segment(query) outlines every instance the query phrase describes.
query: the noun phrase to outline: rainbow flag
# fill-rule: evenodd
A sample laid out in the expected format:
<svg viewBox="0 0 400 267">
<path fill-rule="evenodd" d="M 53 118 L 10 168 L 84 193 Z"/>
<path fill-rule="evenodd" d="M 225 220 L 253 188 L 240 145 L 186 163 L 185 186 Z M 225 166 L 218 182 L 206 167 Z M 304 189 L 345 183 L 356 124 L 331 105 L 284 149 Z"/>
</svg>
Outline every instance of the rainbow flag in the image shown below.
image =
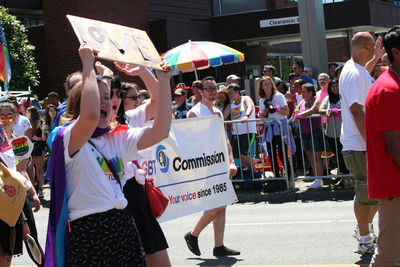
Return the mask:
<svg viewBox="0 0 400 267">
<path fill-rule="evenodd" d="M 4 33 L 2 24 L 0 24 L 0 80 L 3 81 L 5 91 L 8 91 L 8 85 L 11 78 L 11 70 L 9 56 L 7 44 Z"/>
</svg>

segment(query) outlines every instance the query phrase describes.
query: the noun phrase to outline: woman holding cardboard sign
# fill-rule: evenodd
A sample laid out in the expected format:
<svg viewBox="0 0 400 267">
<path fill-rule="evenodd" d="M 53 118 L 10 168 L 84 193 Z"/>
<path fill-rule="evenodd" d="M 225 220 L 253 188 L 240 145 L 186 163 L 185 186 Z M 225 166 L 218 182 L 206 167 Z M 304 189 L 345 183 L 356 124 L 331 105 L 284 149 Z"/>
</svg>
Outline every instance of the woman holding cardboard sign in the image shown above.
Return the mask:
<svg viewBox="0 0 400 267">
<path fill-rule="evenodd" d="M 59 253 L 64 246 L 62 242 L 66 233 L 68 217 L 70 221 L 70 230 L 65 261 L 67 266 L 147 266 L 144 256 L 144 252 L 132 217 L 125 210 L 127 202 L 123 194 L 120 181 L 125 162 L 141 158 L 139 151 L 155 144 L 168 136 L 170 124 L 171 111 L 169 94 L 169 83 L 171 67 L 164 63 L 160 64 L 163 71 L 157 71 L 159 89 L 166 92 L 164 100 L 157 103 L 158 109 L 164 111 L 155 121 L 152 127 L 137 129 L 126 127 L 117 127 L 112 130 L 110 126 L 112 110 L 112 103 L 110 98 L 109 77 L 100 77 L 96 79 L 94 68 L 94 52 L 86 43 L 80 46 L 79 52 L 83 66 L 82 76 L 83 80 L 75 85 L 69 97 L 67 111 L 75 120 L 58 132 L 52 146 L 54 159 L 51 168 L 52 175 L 55 179 L 51 186 L 52 191 L 48 238 L 46 246 L 46 266 L 58 265 L 63 263 L 62 259 L 63 253 Z M 65 207 L 67 213 L 65 218 L 63 213 Z M 59 197 L 65 194 L 65 198 Z"/>
</svg>

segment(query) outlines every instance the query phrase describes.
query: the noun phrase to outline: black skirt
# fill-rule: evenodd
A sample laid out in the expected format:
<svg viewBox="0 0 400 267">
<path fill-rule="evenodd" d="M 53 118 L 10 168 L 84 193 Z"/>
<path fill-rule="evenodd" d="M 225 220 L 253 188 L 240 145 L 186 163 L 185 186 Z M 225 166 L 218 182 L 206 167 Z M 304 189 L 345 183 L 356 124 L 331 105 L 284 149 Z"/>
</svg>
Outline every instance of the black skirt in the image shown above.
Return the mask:
<svg viewBox="0 0 400 267">
<path fill-rule="evenodd" d="M 4 221 L 0 220 L 0 251 L 3 255 L 12 256 L 18 256 L 22 254 L 23 250 L 22 224 L 18 223 L 13 227 L 9 227 Z"/>
<path fill-rule="evenodd" d="M 158 222 L 151 212 L 149 206 L 145 192 L 143 186 L 136 182 L 135 178 L 133 178 L 128 180 L 124 187 L 124 193 L 126 198 L 128 201 L 127 211 L 132 215 L 134 219 L 146 254 L 152 254 L 156 252 L 164 250 L 168 248 L 168 244 L 161 228 Z"/>
<path fill-rule="evenodd" d="M 124 210 L 113 209 L 105 212 L 92 214 L 75 220 L 70 223 L 71 229 L 69 236 L 66 255 L 66 266 L 69 267 L 107 267 L 111 266 L 128 267 L 143 267 L 147 265 L 144 255 L 144 251 L 141 245 L 140 239 L 132 217 Z"/>
</svg>

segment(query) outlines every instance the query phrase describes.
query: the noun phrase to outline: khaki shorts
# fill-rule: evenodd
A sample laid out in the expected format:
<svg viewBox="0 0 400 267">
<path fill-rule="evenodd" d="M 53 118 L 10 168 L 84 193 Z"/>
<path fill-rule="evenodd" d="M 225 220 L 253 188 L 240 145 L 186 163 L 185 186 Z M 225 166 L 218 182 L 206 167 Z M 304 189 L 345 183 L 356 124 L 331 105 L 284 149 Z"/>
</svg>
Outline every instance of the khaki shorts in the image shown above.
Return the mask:
<svg viewBox="0 0 400 267">
<path fill-rule="evenodd" d="M 366 151 L 343 151 L 342 153 L 347 168 L 353 176 L 355 183 L 355 197 L 354 199 L 355 203 L 362 205 L 377 205 L 378 203 L 377 199 L 372 199 L 368 198 L 367 176 L 366 165 Z"/>
</svg>

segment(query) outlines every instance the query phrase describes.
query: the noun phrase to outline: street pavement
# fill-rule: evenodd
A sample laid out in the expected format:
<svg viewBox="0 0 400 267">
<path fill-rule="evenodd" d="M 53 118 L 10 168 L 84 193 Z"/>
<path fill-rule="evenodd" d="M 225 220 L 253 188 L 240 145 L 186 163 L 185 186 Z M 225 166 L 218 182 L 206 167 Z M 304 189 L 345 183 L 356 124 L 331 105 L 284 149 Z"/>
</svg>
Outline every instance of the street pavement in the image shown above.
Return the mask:
<svg viewBox="0 0 400 267">
<path fill-rule="evenodd" d="M 194 214 L 161 224 L 170 246 L 168 251 L 173 266 L 287 266 L 293 267 L 308 266 L 341 267 L 368 266 L 371 257 L 356 254 L 357 242 L 351 235 L 356 224 L 353 213 L 353 203 L 351 199 L 352 193 L 334 192 L 327 190 L 320 190 L 309 193 L 303 192 L 307 197 L 301 197 L 300 193 L 273 194 L 269 199 L 256 193 L 239 194 L 239 198 L 247 202 L 232 205 L 228 207 L 225 234 L 225 246 L 242 251 L 241 255 L 236 257 L 215 258 L 212 254 L 213 244 L 213 230 L 211 225 L 205 229 L 199 238 L 199 244 L 202 256 L 194 256 L 187 248 L 183 237 L 185 233 L 191 230 L 201 215 L 200 213 Z M 48 201 L 43 202 L 45 206 L 36 215 L 36 219 L 42 247 L 44 247 L 47 222 Z M 34 266 L 28 255 L 24 252 L 24 255 L 13 260 L 13 266 Z M 47 201 L 50 192 L 45 189 L 45 194 Z M 317 201 L 311 200 L 313 193 Z M 378 221 L 374 220 L 376 230 Z M 249 200 L 253 194 L 253 201 Z M 292 194 L 298 194 L 294 198 Z"/>
</svg>

